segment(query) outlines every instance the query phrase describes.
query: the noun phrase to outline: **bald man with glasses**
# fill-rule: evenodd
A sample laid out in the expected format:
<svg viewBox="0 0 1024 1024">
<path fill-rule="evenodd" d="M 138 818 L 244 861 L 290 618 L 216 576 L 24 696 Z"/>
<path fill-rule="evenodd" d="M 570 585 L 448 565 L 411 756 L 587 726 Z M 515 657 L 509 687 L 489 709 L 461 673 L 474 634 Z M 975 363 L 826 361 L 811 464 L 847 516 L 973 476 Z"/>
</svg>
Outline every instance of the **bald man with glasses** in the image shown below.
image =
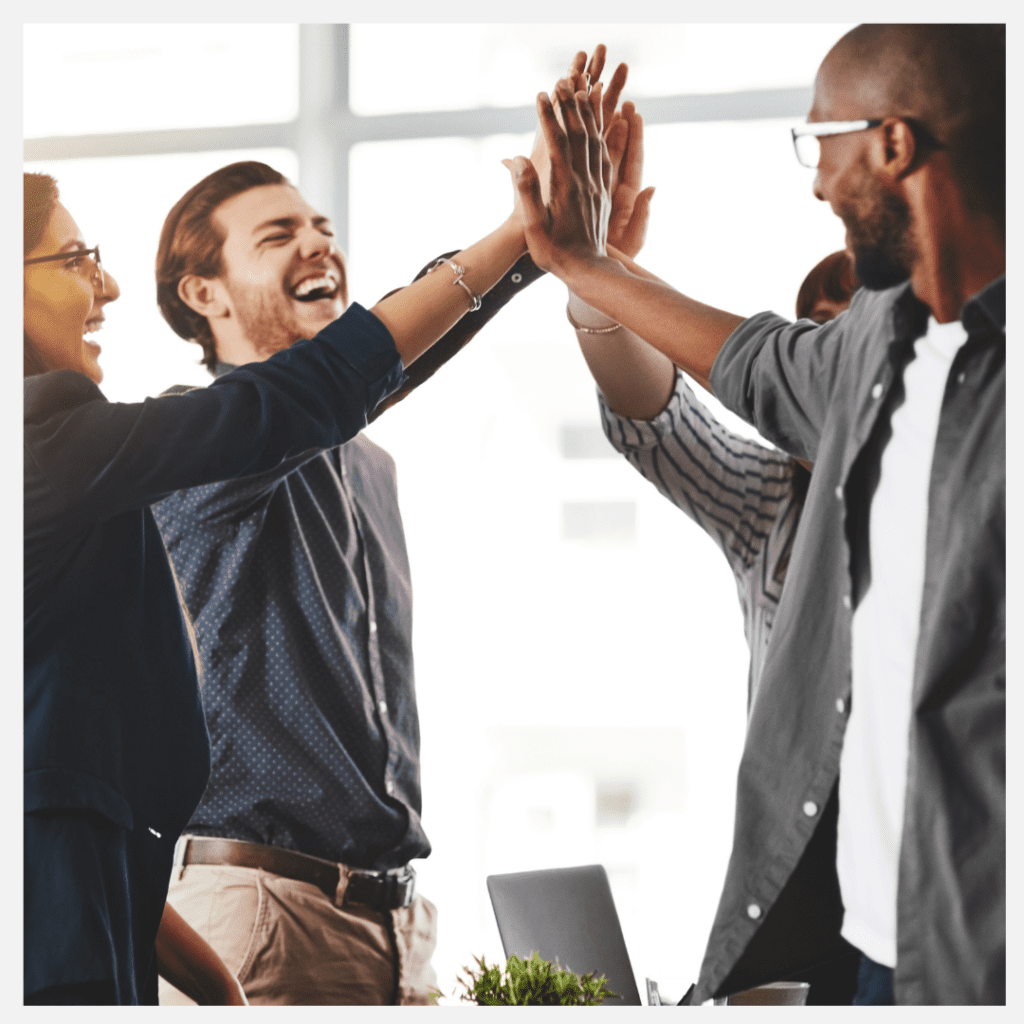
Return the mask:
<svg viewBox="0 0 1024 1024">
<path fill-rule="evenodd" d="M 534 261 L 561 278 L 576 296 L 632 333 L 688 372 L 777 446 L 815 466 L 749 725 L 738 781 L 735 837 L 724 889 L 693 998 L 696 1003 L 795 975 L 856 949 L 861 953 L 856 1004 L 1003 1004 L 1005 987 L 1005 25 L 860 25 L 837 42 L 819 69 L 808 124 L 792 132 L 799 160 L 816 171 L 813 190 L 843 221 L 862 288 L 843 317 L 821 326 L 764 312 L 747 319 L 697 302 L 657 280 L 626 257 L 606 255 L 602 176 L 593 115 L 583 95 L 561 89 L 562 131 L 550 104 L 538 99 L 552 160 L 552 202 L 542 207 L 537 174 L 523 157 L 513 163 Z"/>
</svg>

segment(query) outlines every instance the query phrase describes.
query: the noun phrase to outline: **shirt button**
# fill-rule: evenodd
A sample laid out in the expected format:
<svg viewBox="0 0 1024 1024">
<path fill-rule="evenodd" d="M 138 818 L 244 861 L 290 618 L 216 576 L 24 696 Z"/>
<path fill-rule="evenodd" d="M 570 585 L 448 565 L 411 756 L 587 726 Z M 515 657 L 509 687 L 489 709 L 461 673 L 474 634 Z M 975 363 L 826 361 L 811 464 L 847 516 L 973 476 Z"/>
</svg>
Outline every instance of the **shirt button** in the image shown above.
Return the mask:
<svg viewBox="0 0 1024 1024">
<path fill-rule="evenodd" d="M 807 817 L 814 817 L 818 811 L 817 805 L 812 801 L 806 801 L 803 806 L 803 811 Z"/>
<path fill-rule="evenodd" d="M 883 390 L 883 385 L 880 383 L 876 383 L 873 387 L 871 391 L 871 395 L 873 399 L 877 399 L 881 397 Z"/>
<path fill-rule="evenodd" d="M 379 700 L 379 708 L 381 715 L 386 715 L 388 710 L 388 706 L 385 700 Z"/>
<path fill-rule="evenodd" d="M 838 698 L 836 702 L 836 708 L 839 713 L 843 713 L 845 710 L 845 702 L 842 698 Z"/>
<path fill-rule="evenodd" d="M 346 466 L 342 463 L 341 469 L 341 473 L 342 477 L 346 477 L 347 475 L 347 471 Z"/>
<path fill-rule="evenodd" d="M 838 500 L 843 501 L 843 489 L 841 485 L 836 487 L 835 493 Z"/>
<path fill-rule="evenodd" d="M 852 606 L 852 602 L 849 595 L 844 595 L 842 601 L 843 599 L 843 604 L 846 609 L 850 610 Z"/>
<path fill-rule="evenodd" d="M 750 918 L 755 920 L 759 918 L 762 912 L 760 907 L 756 904 L 752 903 L 747 907 L 747 913 Z"/>
<path fill-rule="evenodd" d="M 389 779 L 386 781 L 385 788 L 388 795 L 392 795 L 395 787 L 393 781 Z"/>
<path fill-rule="evenodd" d="M 522 276 L 519 272 L 512 274 L 511 279 L 512 283 L 518 284 L 522 282 Z"/>
<path fill-rule="evenodd" d="M 960 372 L 957 377 L 957 384 L 963 384 L 966 378 L 965 372 Z"/>
<path fill-rule="evenodd" d="M 376 633 L 377 629 L 377 624 L 375 620 L 370 620 L 369 625 L 369 629 L 371 633 Z"/>
</svg>

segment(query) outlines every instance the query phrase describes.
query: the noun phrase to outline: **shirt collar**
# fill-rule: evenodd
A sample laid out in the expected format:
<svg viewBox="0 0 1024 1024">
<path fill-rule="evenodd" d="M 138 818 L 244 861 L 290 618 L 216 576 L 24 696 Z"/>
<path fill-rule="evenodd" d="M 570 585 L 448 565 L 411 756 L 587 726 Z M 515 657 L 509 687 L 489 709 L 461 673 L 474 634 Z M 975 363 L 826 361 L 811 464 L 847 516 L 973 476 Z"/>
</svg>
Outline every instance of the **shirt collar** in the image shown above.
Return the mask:
<svg viewBox="0 0 1024 1024">
<path fill-rule="evenodd" d="M 1005 331 L 1005 274 L 991 282 L 966 301 L 961 311 L 960 320 L 969 335 L 987 329 L 994 329 L 1000 332 Z M 913 292 L 911 285 L 908 281 L 896 294 L 893 309 L 893 342 L 904 342 L 918 338 L 926 331 L 930 310 Z"/>
<path fill-rule="evenodd" d="M 236 364 L 231 364 L 226 362 L 218 361 L 215 365 L 213 372 L 215 378 L 218 378 L 238 368 Z"/>
<path fill-rule="evenodd" d="M 1005 332 L 1005 273 L 991 282 L 969 299 L 964 305 L 961 315 L 961 321 L 965 329 L 970 333 L 991 327 L 1000 332 Z"/>
</svg>

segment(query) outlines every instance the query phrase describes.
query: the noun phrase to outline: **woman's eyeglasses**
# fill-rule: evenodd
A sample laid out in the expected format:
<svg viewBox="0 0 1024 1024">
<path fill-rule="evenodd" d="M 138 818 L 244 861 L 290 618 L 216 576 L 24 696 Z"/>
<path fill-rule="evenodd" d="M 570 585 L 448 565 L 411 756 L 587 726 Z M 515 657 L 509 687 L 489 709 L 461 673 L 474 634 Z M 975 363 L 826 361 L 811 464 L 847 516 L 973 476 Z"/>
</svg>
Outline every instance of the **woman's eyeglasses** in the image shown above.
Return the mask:
<svg viewBox="0 0 1024 1024">
<path fill-rule="evenodd" d="M 89 279 L 94 280 L 98 279 L 101 292 L 105 290 L 105 280 L 101 262 L 99 246 L 88 249 L 76 249 L 45 256 L 24 260 L 22 265 L 27 266 L 47 262 L 63 262 L 67 266 L 73 269 L 87 269 Z"/>
</svg>

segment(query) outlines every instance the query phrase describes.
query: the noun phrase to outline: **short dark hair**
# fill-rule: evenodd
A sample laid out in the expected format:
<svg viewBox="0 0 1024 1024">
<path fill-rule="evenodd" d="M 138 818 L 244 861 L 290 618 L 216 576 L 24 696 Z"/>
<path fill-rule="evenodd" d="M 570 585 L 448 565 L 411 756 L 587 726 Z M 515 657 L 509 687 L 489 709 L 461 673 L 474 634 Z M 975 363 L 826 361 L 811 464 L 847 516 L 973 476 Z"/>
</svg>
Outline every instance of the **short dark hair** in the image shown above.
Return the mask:
<svg viewBox="0 0 1024 1024">
<path fill-rule="evenodd" d="M 178 284 L 185 275 L 192 274 L 207 278 L 218 276 L 222 271 L 221 258 L 224 239 L 213 218 L 214 211 L 228 199 L 261 185 L 290 184 L 283 175 L 266 164 L 256 161 L 242 161 L 225 166 L 204 178 L 182 196 L 167 215 L 161 233 L 156 260 L 157 302 L 165 320 L 180 337 L 198 343 L 203 349 L 202 364 L 213 371 L 217 362 L 216 346 L 207 318 L 192 310 L 178 295 Z"/>
<path fill-rule="evenodd" d="M 852 261 L 845 250 L 840 250 L 825 257 L 809 272 L 800 287 L 796 301 L 796 315 L 798 319 L 807 318 L 813 310 L 819 299 L 824 297 L 835 303 L 848 303 L 861 284 Z"/>
<path fill-rule="evenodd" d="M 1006 114 L 1006 25 L 991 24 L 925 24 L 859 25 L 838 42 L 832 52 L 845 72 L 869 76 L 883 87 L 888 110 L 865 112 L 865 116 L 900 115 L 944 146 L 967 208 L 1002 224 L 1005 218 Z"/>
<path fill-rule="evenodd" d="M 56 180 L 50 175 L 39 173 L 24 173 L 24 253 L 26 257 L 41 241 L 59 198 L 59 191 Z M 32 376 L 47 372 L 48 368 L 38 350 L 24 333 L 24 369 L 23 376 Z"/>
</svg>

